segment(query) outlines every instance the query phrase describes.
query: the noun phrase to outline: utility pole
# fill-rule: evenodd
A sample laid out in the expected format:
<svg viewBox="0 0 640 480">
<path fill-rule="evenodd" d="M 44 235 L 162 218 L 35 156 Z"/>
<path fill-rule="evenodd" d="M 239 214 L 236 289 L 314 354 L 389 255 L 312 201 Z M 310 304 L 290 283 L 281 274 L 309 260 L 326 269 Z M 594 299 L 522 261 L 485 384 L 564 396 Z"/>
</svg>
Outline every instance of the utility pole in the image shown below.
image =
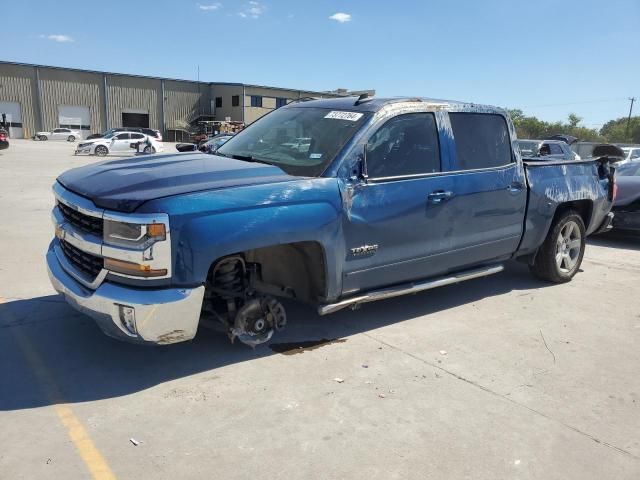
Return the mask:
<svg viewBox="0 0 640 480">
<path fill-rule="evenodd" d="M 628 136 L 629 134 L 630 124 L 632 113 L 633 106 L 636 99 L 636 97 L 629 97 L 630 103 L 630 107 L 627 124 L 626 129 L 626 135 Z"/>
</svg>

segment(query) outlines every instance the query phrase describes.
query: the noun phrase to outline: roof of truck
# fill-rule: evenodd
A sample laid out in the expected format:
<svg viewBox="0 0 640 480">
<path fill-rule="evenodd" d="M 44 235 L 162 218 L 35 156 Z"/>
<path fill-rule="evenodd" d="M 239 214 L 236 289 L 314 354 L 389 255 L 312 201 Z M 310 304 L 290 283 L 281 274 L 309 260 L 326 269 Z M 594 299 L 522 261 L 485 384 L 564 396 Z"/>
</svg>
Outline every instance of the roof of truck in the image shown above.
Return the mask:
<svg viewBox="0 0 640 480">
<path fill-rule="evenodd" d="M 387 98 L 369 97 L 358 103 L 358 96 L 324 99 L 304 99 L 300 101 L 295 101 L 289 104 L 290 107 L 311 107 L 366 112 L 376 112 L 389 104 L 402 103 L 423 103 L 427 105 L 431 104 L 439 108 L 449 108 L 457 110 L 474 110 L 504 112 L 504 110 L 494 106 L 474 104 L 470 102 L 466 102 L 420 97 L 399 97 Z"/>
</svg>

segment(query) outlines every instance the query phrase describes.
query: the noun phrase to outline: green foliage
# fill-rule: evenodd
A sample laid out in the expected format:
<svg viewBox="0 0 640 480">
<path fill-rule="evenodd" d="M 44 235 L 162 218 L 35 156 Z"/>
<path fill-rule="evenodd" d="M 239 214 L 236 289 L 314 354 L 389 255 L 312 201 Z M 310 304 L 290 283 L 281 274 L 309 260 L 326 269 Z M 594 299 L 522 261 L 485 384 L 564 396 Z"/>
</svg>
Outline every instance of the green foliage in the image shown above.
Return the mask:
<svg viewBox="0 0 640 480">
<path fill-rule="evenodd" d="M 526 116 L 522 110 L 517 109 L 508 110 L 514 123 L 518 138 L 525 139 L 542 139 L 557 134 L 566 134 L 574 136 L 583 141 L 588 141 L 601 142 L 608 141 L 604 134 L 595 129 L 580 126 L 581 118 L 573 113 L 569 114 L 567 122 L 546 122 L 532 116 Z"/>
<path fill-rule="evenodd" d="M 627 117 L 621 118 L 607 122 L 599 132 L 610 142 L 623 143 L 640 143 L 640 116 L 632 117 L 629 123 Z"/>
</svg>

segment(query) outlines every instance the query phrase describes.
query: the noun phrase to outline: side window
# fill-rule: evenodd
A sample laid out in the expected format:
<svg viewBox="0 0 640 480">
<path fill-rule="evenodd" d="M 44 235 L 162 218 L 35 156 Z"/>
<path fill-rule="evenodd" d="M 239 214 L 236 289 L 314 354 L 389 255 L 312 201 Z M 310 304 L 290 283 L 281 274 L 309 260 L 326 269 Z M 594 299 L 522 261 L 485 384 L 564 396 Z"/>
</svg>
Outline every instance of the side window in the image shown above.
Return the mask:
<svg viewBox="0 0 640 480">
<path fill-rule="evenodd" d="M 438 172 L 441 171 L 438 135 L 434 113 L 414 113 L 397 116 L 391 119 L 381 126 L 369 140 L 367 146 L 367 172 L 370 178 L 390 177 Z"/>
<path fill-rule="evenodd" d="M 146 137 L 142 134 L 138 133 L 132 133 L 131 135 L 131 139 L 135 139 L 137 140 L 145 138 Z"/>
<path fill-rule="evenodd" d="M 640 149 L 634 149 L 631 151 L 630 158 L 631 159 L 639 159 L 640 157 Z"/>
<path fill-rule="evenodd" d="M 117 141 L 118 140 L 125 140 L 130 138 L 130 134 L 128 133 L 121 133 L 116 136 Z"/>
<path fill-rule="evenodd" d="M 64 131 L 61 129 L 54 129 L 52 133 L 61 133 Z"/>
<path fill-rule="evenodd" d="M 551 143 L 553 144 L 549 144 L 551 155 L 564 155 L 564 153 L 560 145 Z"/>
<path fill-rule="evenodd" d="M 509 133 L 505 119 L 501 115 L 476 113 L 450 113 L 449 116 L 455 140 L 459 170 L 468 170 L 503 166 L 512 162 L 512 154 Z"/>
</svg>

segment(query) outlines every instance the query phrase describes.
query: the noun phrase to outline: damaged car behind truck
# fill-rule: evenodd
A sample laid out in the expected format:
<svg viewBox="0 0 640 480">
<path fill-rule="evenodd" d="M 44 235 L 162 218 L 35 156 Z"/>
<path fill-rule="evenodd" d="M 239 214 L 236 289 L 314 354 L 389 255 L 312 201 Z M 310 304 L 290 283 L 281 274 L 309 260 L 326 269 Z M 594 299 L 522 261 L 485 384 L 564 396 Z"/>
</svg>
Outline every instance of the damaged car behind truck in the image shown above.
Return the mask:
<svg viewBox="0 0 640 480">
<path fill-rule="evenodd" d="M 106 334 L 138 343 L 165 344 L 193 339 L 200 325 L 216 325 L 233 339 L 255 346 L 266 341 L 287 323 L 283 297 L 314 305 L 321 315 L 369 302 L 494 274 L 501 271 L 505 262 L 516 258 L 528 263 L 532 272 L 541 279 L 558 283 L 571 280 L 581 266 L 587 235 L 609 228 L 612 217 L 610 211 L 615 194 L 613 161 L 618 152 L 604 149 L 600 158 L 578 161 L 535 161 L 521 158 L 512 121 L 502 109 L 472 104 L 426 99 L 374 99 L 366 96 L 296 102 L 275 110 L 232 138 L 213 155 L 182 153 L 104 162 L 65 171 L 53 186 L 56 202 L 52 213 L 56 234 L 46 255 L 51 284 L 73 307 L 93 317 Z M 298 138 L 308 139 L 303 148 L 291 148 Z"/>
</svg>

